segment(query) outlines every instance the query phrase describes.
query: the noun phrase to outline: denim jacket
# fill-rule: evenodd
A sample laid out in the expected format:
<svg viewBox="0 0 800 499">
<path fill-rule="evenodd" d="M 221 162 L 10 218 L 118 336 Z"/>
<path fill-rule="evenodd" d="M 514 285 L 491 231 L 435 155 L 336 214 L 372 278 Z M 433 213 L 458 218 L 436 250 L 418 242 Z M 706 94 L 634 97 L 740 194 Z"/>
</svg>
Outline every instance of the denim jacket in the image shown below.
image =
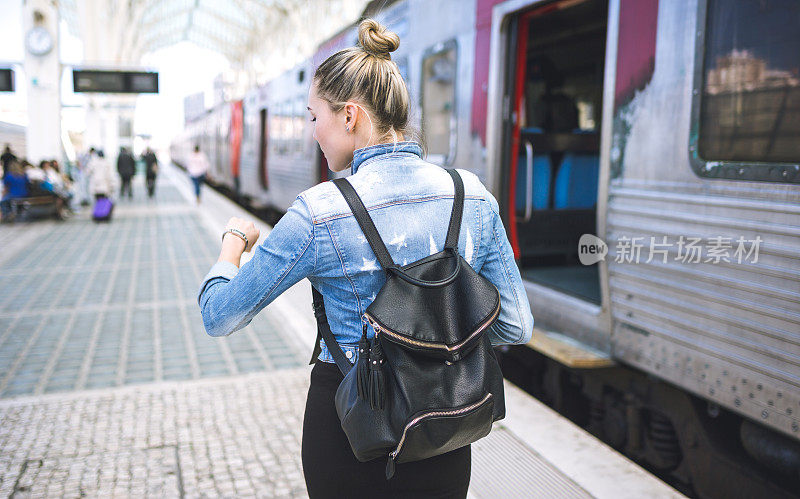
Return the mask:
<svg viewBox="0 0 800 499">
<path fill-rule="evenodd" d="M 321 292 L 331 330 L 347 356 L 354 363 L 357 359 L 357 343 L 362 333 L 362 315 L 387 279 L 342 194 L 332 182 L 323 182 L 301 193 L 260 245 L 255 247 L 252 259 L 240 268 L 228 262 L 217 262 L 204 279 L 198 297 L 205 328 L 210 336 L 223 336 L 245 327 L 257 313 L 299 280 L 306 278 Z M 394 262 L 404 265 L 443 250 L 454 197 L 454 184 L 445 169 L 422 160 L 420 146 L 412 141 L 364 147 L 355 151 L 349 180 L 364 203 Z M 527 343 L 532 336 L 533 320 L 526 292 L 499 214 L 497 201 L 473 173 L 459 169 L 464 184 L 465 196 L 458 251 L 472 267 L 496 286 L 501 296 L 501 312 L 489 331 L 492 344 Z M 323 340 L 320 361 L 334 362 Z M 373 338 L 375 331 L 368 327 L 368 337 Z"/>
</svg>

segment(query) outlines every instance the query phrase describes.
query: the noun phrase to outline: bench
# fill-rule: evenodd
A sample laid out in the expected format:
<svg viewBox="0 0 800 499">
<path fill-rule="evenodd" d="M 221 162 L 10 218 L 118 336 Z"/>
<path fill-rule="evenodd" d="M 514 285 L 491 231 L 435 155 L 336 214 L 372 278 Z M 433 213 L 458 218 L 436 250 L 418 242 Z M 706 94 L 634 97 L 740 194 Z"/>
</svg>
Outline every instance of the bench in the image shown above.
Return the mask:
<svg viewBox="0 0 800 499">
<path fill-rule="evenodd" d="M 57 198 L 54 196 L 32 196 L 34 197 L 13 198 L 9 200 L 11 211 L 20 219 L 24 216 L 26 219 L 30 217 L 44 217 L 55 216 L 60 219 L 57 204 Z"/>
</svg>

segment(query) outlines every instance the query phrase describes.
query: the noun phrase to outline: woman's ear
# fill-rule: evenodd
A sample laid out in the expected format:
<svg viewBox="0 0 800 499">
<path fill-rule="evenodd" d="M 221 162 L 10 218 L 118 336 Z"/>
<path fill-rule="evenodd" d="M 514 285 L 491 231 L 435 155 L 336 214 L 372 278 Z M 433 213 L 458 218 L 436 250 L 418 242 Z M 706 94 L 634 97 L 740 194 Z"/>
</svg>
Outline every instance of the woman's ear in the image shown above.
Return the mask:
<svg viewBox="0 0 800 499">
<path fill-rule="evenodd" d="M 345 126 L 348 132 L 353 130 L 357 122 L 358 116 L 358 106 L 353 103 L 349 102 L 345 104 Z"/>
</svg>

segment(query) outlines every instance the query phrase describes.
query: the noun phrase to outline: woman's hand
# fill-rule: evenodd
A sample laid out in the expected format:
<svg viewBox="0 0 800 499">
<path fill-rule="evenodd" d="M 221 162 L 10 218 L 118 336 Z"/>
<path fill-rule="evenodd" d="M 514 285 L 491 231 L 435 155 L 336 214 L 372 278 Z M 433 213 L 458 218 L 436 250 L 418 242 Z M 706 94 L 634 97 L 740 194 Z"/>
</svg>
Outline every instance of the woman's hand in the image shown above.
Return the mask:
<svg viewBox="0 0 800 499">
<path fill-rule="evenodd" d="M 222 243 L 230 239 L 234 239 L 240 241 L 244 252 L 249 252 L 255 245 L 260 235 L 260 232 L 251 221 L 235 217 L 232 217 L 228 222 L 225 228 L 226 232 L 229 229 L 235 229 L 242 232 L 246 235 L 248 242 L 247 247 L 244 247 L 244 242 L 237 236 L 230 233 L 226 233 Z"/>
<path fill-rule="evenodd" d="M 245 246 L 245 241 L 237 235 L 227 232 L 223 234 L 221 251 L 218 261 L 226 261 L 231 263 L 238 267 L 240 266 L 240 260 L 242 255 L 245 251 L 249 252 L 256 243 L 260 235 L 259 231 L 252 222 L 241 219 L 236 217 L 232 217 L 226 226 L 226 231 L 229 229 L 236 229 L 242 232 L 246 235 L 248 242 Z"/>
</svg>

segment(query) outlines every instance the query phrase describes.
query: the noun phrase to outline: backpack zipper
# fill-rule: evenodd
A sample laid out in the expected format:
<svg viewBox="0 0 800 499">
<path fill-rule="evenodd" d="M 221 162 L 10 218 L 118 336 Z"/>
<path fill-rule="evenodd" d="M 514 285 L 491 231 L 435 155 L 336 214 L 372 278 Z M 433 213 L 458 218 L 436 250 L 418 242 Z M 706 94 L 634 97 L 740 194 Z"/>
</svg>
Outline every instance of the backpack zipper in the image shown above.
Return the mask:
<svg viewBox="0 0 800 499">
<path fill-rule="evenodd" d="M 453 345 L 449 345 L 442 343 L 436 343 L 410 339 L 403 335 L 382 326 L 372 317 L 366 311 L 363 315 L 376 332 L 376 334 L 386 334 L 390 336 L 398 342 L 418 347 L 444 350 L 449 352 L 460 349 L 463 345 L 467 343 L 491 324 L 499 314 L 500 310 L 500 304 L 498 300 L 498 305 L 489 318 L 482 323 L 478 328 L 465 339 L 460 342 Z"/>
<path fill-rule="evenodd" d="M 482 405 L 492 397 L 492 393 L 488 393 L 480 400 L 463 408 L 446 411 L 437 411 L 424 413 L 414 418 L 405 426 L 400 440 L 395 450 L 389 453 L 390 460 L 395 460 L 400 452 L 410 428 L 418 423 L 422 420 L 431 417 L 450 416 L 459 415 L 470 411 Z"/>
</svg>

